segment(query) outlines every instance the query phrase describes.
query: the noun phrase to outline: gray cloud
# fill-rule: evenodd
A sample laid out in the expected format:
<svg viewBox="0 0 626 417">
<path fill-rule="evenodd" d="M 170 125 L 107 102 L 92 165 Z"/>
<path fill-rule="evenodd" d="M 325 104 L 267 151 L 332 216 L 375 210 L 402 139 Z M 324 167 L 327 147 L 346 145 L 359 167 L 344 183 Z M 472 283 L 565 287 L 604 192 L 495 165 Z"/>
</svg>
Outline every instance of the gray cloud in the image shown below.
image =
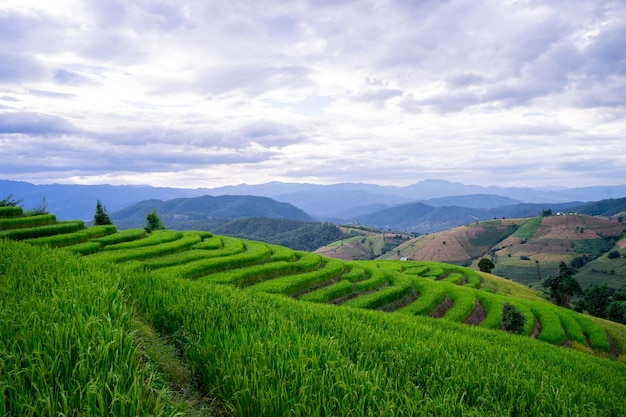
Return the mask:
<svg viewBox="0 0 626 417">
<path fill-rule="evenodd" d="M 77 130 L 71 123 L 60 117 L 46 114 L 25 112 L 8 112 L 4 113 L 0 113 L 0 134 L 19 134 L 42 135 L 58 134 L 76 132 Z"/>
</svg>

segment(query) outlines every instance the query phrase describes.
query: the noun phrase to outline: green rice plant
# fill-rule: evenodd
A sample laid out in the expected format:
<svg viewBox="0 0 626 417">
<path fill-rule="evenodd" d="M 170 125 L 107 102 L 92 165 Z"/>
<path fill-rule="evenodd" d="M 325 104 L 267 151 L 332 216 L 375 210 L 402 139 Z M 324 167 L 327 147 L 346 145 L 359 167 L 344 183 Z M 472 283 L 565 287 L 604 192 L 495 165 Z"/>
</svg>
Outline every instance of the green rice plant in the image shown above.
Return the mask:
<svg viewBox="0 0 626 417">
<path fill-rule="evenodd" d="M 459 283 L 463 277 L 464 276 L 460 273 L 456 272 L 452 273 L 449 273 L 447 277 L 442 280 L 442 282 L 445 282 L 455 284 Z"/>
<path fill-rule="evenodd" d="M 272 293 L 285 294 L 289 295 L 306 288 L 332 279 L 341 276 L 345 269 L 345 261 L 325 257 L 323 266 L 314 271 L 294 275 L 284 276 L 264 281 L 251 286 L 252 290 Z"/>
<path fill-rule="evenodd" d="M 319 268 L 322 264 L 323 259 L 320 255 L 308 252 L 302 251 L 295 251 L 296 259 L 295 263 L 297 266 L 297 272 L 307 272 Z"/>
<path fill-rule="evenodd" d="M 395 271 L 387 271 L 385 278 L 390 281 L 390 286 L 382 288 L 374 292 L 359 296 L 360 297 L 353 298 L 342 304 L 342 306 L 366 309 L 376 309 L 401 298 L 410 292 L 415 290 L 409 277 Z"/>
<path fill-rule="evenodd" d="M 412 303 L 398 310 L 401 313 L 413 315 L 427 315 L 438 305 L 442 302 L 445 296 L 445 293 L 440 283 L 436 283 L 429 279 L 423 278 L 412 278 L 412 284 L 418 290 L 419 294 L 418 298 Z"/>
<path fill-rule="evenodd" d="M 26 239 L 25 242 L 30 244 L 39 245 L 46 245 L 52 247 L 64 247 L 83 243 L 90 239 L 110 235 L 117 232 L 115 225 L 96 225 L 76 232 L 59 234 L 55 235 L 36 238 Z"/>
<path fill-rule="evenodd" d="M 142 263 L 146 270 L 153 270 L 180 265 L 190 262 L 220 256 L 219 252 L 215 252 L 201 249 L 197 249 L 198 245 L 196 243 L 187 250 L 169 254 L 170 255 L 159 256 L 158 258 L 146 260 Z"/>
<path fill-rule="evenodd" d="M 112 251 L 132 249 L 142 248 L 174 241 L 179 239 L 183 236 L 182 232 L 171 230 L 156 230 L 149 234 L 145 238 L 139 239 L 133 239 L 133 240 L 120 243 L 106 245 L 103 251 Z M 102 238 L 96 241 L 102 242 Z"/>
<path fill-rule="evenodd" d="M 192 230 L 183 231 L 184 236 L 185 235 L 195 235 L 200 237 L 202 241 L 213 238 L 213 234 L 207 231 Z"/>
<path fill-rule="evenodd" d="M 247 286 L 259 281 L 270 279 L 285 275 L 295 274 L 297 269 L 294 262 L 280 261 L 276 261 L 255 265 L 249 265 L 242 268 L 233 269 L 212 273 L 208 275 L 198 277 L 198 280 L 218 284 L 226 284 L 238 286 Z"/>
<path fill-rule="evenodd" d="M 365 278 L 365 269 L 352 263 L 347 264 L 348 270 L 341 278 L 341 280 L 348 281 L 352 283 L 356 282 L 361 281 Z"/>
<path fill-rule="evenodd" d="M 485 310 L 486 315 L 485 319 L 477 326 L 492 329 L 499 329 L 501 325 L 501 314 L 504 301 L 502 297 L 498 296 L 482 291 L 475 291 L 474 293 L 476 298 Z M 528 320 L 526 316 L 524 320 Z"/>
<path fill-rule="evenodd" d="M 610 348 L 610 344 L 606 333 L 602 327 L 597 322 L 594 318 L 580 314 L 575 316 L 575 317 L 588 341 L 591 348 L 602 352 L 608 352 Z"/>
<path fill-rule="evenodd" d="M 187 359 L 196 370 L 201 387 L 220 399 L 225 410 L 235 416 L 265 415 L 290 416 L 468 415 L 476 416 L 529 415 L 621 415 L 626 413 L 624 368 L 622 364 L 505 333 L 461 325 L 448 321 L 305 303 L 254 291 L 241 291 L 231 287 L 138 274 L 129 280 L 125 289 L 129 297 L 136 299 L 136 306 L 162 334 L 178 339 Z"/>
<path fill-rule="evenodd" d="M 476 289 L 480 288 L 480 287 L 482 283 L 481 276 L 475 271 L 469 268 L 464 268 L 464 273 L 468 282 L 465 285 L 465 287 L 475 288 Z"/>
<path fill-rule="evenodd" d="M 174 415 L 165 409 L 164 391 L 157 391 L 153 383 L 154 372 L 142 367 L 139 362 L 139 353 L 134 339 L 132 317 L 126 309 L 120 273 L 108 270 L 63 251 L 0 240 L 0 274 L 2 281 L 0 298 L 0 416 L 37 416 Z"/>
<path fill-rule="evenodd" d="M 213 250 L 217 250 L 223 248 L 223 246 L 222 239 L 216 236 L 212 236 L 214 237 L 206 238 L 201 242 L 196 245 L 195 245 L 194 249 Z"/>
<path fill-rule="evenodd" d="M 568 339 L 572 341 L 584 344 L 586 343 L 586 339 L 581 327 L 575 317 L 576 313 L 572 312 L 571 310 L 561 309 L 560 308 L 555 310 L 555 311 L 559 318 L 564 329 Z"/>
<path fill-rule="evenodd" d="M 414 266 L 408 267 L 403 271 L 401 271 L 405 274 L 419 276 L 423 276 L 427 271 L 428 273 L 429 267 L 426 265 L 416 265 Z"/>
<path fill-rule="evenodd" d="M 4 237 L 13 240 L 22 240 L 42 237 L 74 232 L 84 228 L 84 222 L 80 221 L 66 221 L 49 225 L 34 227 L 15 229 L 0 231 L 0 238 Z"/>
<path fill-rule="evenodd" d="M 544 303 L 532 302 L 528 302 L 528 305 L 541 324 L 541 331 L 538 336 L 538 339 L 552 344 L 559 345 L 565 341 L 566 335 L 558 315 L 555 310 L 556 307 Z"/>
<path fill-rule="evenodd" d="M 386 277 L 385 272 L 381 269 L 378 268 L 374 265 L 364 267 L 365 273 L 369 278 L 355 283 L 355 288 L 354 288 L 356 292 L 364 292 L 372 290 L 386 283 Z"/>
<path fill-rule="evenodd" d="M 23 208 L 19 206 L 3 206 L 5 207 L 0 207 L 0 219 L 9 218 L 22 217 L 23 215 Z"/>
<path fill-rule="evenodd" d="M 106 262 L 118 263 L 133 260 L 146 260 L 152 258 L 159 257 L 178 252 L 188 249 L 198 243 L 202 239 L 197 235 L 189 235 L 183 236 L 179 234 L 180 238 L 172 241 L 170 238 L 173 234 L 163 236 L 159 236 L 163 242 L 161 243 L 153 243 L 159 239 L 151 240 L 150 245 L 137 247 L 129 244 L 139 243 L 142 241 L 136 241 L 119 244 L 120 245 L 129 245 L 126 249 L 118 249 L 109 251 L 105 251 L 92 255 L 90 257 Z M 150 239 L 150 237 L 143 239 L 143 241 Z M 157 233 L 161 231 L 156 231 L 151 234 Z"/>
<path fill-rule="evenodd" d="M 277 261 L 285 261 L 289 262 L 294 261 L 296 257 L 295 252 L 291 249 L 286 247 L 275 245 L 271 245 L 272 254 L 270 258 L 270 262 Z"/>
<path fill-rule="evenodd" d="M 117 233 L 110 235 L 93 239 L 93 241 L 100 243 L 104 247 L 132 241 L 142 239 L 146 236 L 147 232 L 143 229 L 126 229 L 128 230 L 118 231 Z"/>
<path fill-rule="evenodd" d="M 244 252 L 237 253 L 230 255 L 212 257 L 208 257 L 178 265 L 160 268 L 154 271 L 153 274 L 163 277 L 176 277 L 188 279 L 194 279 L 217 272 L 234 269 L 266 262 L 271 255 L 271 251 L 265 243 L 251 241 L 246 243 Z M 243 242 L 240 241 L 240 243 L 243 249 Z"/>
<path fill-rule="evenodd" d="M 0 230 L 18 229 L 27 228 L 33 228 L 42 226 L 53 225 L 57 223 L 56 216 L 52 214 L 47 214 L 43 215 L 28 216 L 18 217 L 14 217 L 0 218 Z M 8 208 L 13 209 L 12 206 Z"/>
<path fill-rule="evenodd" d="M 73 253 L 85 256 L 99 252 L 103 246 L 99 242 L 91 241 L 80 243 L 74 245 L 68 246 L 65 249 Z"/>
<path fill-rule="evenodd" d="M 436 279 L 437 278 L 445 272 L 439 263 L 436 263 L 432 262 L 434 263 L 429 263 L 428 268 L 428 270 L 424 272 L 422 276 L 426 278 Z"/>
<path fill-rule="evenodd" d="M 343 277 L 340 281 L 333 284 L 305 294 L 299 297 L 299 300 L 317 303 L 326 303 L 330 301 L 344 296 L 353 292 L 353 284 L 348 280 L 344 280 Z"/>
<path fill-rule="evenodd" d="M 454 303 L 453 307 L 449 309 L 443 317 L 444 319 L 456 322 L 463 322 L 472 312 L 474 308 L 476 299 L 474 291 L 466 288 L 457 286 L 453 284 L 442 282 L 445 287 L 444 291 Z"/>
</svg>

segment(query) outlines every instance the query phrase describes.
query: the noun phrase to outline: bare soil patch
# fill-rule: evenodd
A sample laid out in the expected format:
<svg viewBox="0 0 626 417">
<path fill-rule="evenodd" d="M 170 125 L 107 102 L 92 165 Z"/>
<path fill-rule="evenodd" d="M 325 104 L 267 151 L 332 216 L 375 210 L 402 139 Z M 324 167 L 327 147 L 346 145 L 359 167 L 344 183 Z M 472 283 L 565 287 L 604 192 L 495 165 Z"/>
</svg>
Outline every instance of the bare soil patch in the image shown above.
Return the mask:
<svg viewBox="0 0 626 417">
<path fill-rule="evenodd" d="M 475 300 L 474 308 L 472 312 L 466 319 L 463 323 L 469 325 L 475 326 L 481 323 L 486 317 L 486 311 L 483 305 L 477 300 Z"/>
<path fill-rule="evenodd" d="M 429 315 L 430 317 L 437 318 L 442 318 L 448 310 L 452 308 L 454 306 L 454 302 L 446 295 L 443 300 Z"/>
</svg>

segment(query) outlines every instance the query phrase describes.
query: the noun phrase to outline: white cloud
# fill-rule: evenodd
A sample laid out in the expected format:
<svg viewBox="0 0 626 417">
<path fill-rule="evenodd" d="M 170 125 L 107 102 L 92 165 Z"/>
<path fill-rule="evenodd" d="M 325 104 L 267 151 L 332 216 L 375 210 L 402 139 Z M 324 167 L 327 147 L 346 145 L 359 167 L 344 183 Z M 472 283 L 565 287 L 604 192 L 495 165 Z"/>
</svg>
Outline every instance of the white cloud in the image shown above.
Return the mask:
<svg viewBox="0 0 626 417">
<path fill-rule="evenodd" d="M 470 183 L 584 185 L 621 182 L 626 151 L 619 144 L 626 133 L 626 5 L 620 1 L 578 0 L 563 5 L 545 0 L 505 2 L 483 1 L 300 1 L 296 2 L 223 0 L 152 1 L 6 0 L 0 7 L 0 178 L 53 182 L 151 183 L 160 185 L 209 186 L 277 180 L 328 183 L 342 181 L 406 184 L 435 177 Z"/>
</svg>

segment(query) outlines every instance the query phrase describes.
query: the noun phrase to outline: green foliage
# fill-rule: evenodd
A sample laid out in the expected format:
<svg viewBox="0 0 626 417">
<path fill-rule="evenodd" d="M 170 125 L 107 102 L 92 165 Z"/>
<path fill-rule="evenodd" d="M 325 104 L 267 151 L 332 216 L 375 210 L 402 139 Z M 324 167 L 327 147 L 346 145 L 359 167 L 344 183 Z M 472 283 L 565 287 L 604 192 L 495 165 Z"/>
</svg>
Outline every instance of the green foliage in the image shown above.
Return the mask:
<svg viewBox="0 0 626 417">
<path fill-rule="evenodd" d="M 111 235 L 117 231 L 114 225 L 104 225 L 100 226 L 94 226 L 76 232 L 57 234 L 49 236 L 28 239 L 24 242 L 36 245 L 47 245 L 51 247 L 64 247 L 86 242 L 91 239 Z"/>
<path fill-rule="evenodd" d="M 5 199 L 0 200 L 0 208 L 7 207 L 17 207 L 21 204 L 23 200 L 22 199 L 18 200 L 13 199 L 13 194 L 9 194 Z"/>
<path fill-rule="evenodd" d="M 626 303 L 622 302 L 614 301 L 607 306 L 606 311 L 606 317 L 610 320 L 619 323 L 626 324 Z"/>
<path fill-rule="evenodd" d="M 495 266 L 495 265 L 491 259 L 486 258 L 482 258 L 478 263 L 479 270 L 482 272 L 492 273 L 491 272 Z"/>
<path fill-rule="evenodd" d="M 103 246 L 108 246 L 140 239 L 146 236 L 145 230 L 141 229 L 126 229 L 128 230 L 121 231 L 111 235 L 95 239 L 92 240 L 99 243 Z"/>
<path fill-rule="evenodd" d="M 113 251 L 143 248 L 151 246 L 174 241 L 179 239 L 183 236 L 183 232 L 168 230 L 158 230 L 144 238 L 138 239 L 137 238 L 119 243 L 105 245 L 105 251 Z M 127 238 L 139 236 L 139 234 L 134 228 L 132 233 L 128 233 Z M 103 239 L 97 239 L 96 241 L 102 243 Z M 143 235 L 145 236 L 145 231 Z"/>
<path fill-rule="evenodd" d="M 23 228 L 29 228 L 50 225 L 57 224 L 56 216 L 51 214 L 45 215 L 20 217 L 0 218 L 0 230 L 16 229 Z"/>
<path fill-rule="evenodd" d="M 582 300 L 583 308 L 587 310 L 592 315 L 597 317 L 606 318 L 606 311 L 610 301 L 610 295 L 608 286 L 604 283 L 591 286 L 584 292 Z"/>
<path fill-rule="evenodd" d="M 95 210 L 94 219 L 94 224 L 97 225 L 108 225 L 112 224 L 112 222 L 106 210 L 99 199 L 98 198 Z"/>
<path fill-rule="evenodd" d="M 506 302 L 502 304 L 501 319 L 501 323 L 504 330 L 511 333 L 518 334 L 524 334 L 524 329 L 525 317 L 516 307 L 508 302 Z"/>
<path fill-rule="evenodd" d="M 0 219 L 6 218 L 19 217 L 23 216 L 23 211 L 22 207 L 16 206 L 0 206 Z"/>
<path fill-rule="evenodd" d="M 75 232 L 84 228 L 84 222 L 80 221 L 67 221 L 55 224 L 43 226 L 6 230 L 0 232 L 0 238 L 4 237 L 15 240 L 22 240 L 47 236 L 50 236 L 58 234 Z"/>
<path fill-rule="evenodd" d="M 184 333 L 189 336 L 181 341 L 187 359 L 197 370 L 199 383 L 221 399 L 226 409 L 236 416 L 263 415 L 309 416 L 314 415 L 396 415 L 400 409 L 407 415 L 618 415 L 626 412 L 623 395 L 626 389 L 623 365 L 502 333 L 399 314 L 384 314 L 296 302 L 286 298 L 191 281 L 182 281 L 142 275 L 129 280 L 127 290 L 130 296 L 137 299 L 137 308 L 153 322 L 159 332 L 168 335 Z"/>
<path fill-rule="evenodd" d="M 571 242 L 574 252 L 580 254 L 587 254 L 591 259 L 595 259 L 610 249 L 614 245 L 614 241 L 610 239 L 596 238 L 598 239 L 591 239 L 575 240 Z"/>
<path fill-rule="evenodd" d="M 530 219 L 521 225 L 511 236 L 516 237 L 522 239 L 529 239 L 534 237 L 542 222 L 542 217 L 536 217 Z"/>
<path fill-rule="evenodd" d="M 611 259 L 615 259 L 620 257 L 620 255 L 619 251 L 615 250 L 608 252 L 608 258 Z"/>
<path fill-rule="evenodd" d="M 567 266 L 564 262 L 560 262 L 558 276 L 552 276 L 545 280 L 542 285 L 549 290 L 550 298 L 559 306 L 569 307 L 574 296 L 580 294 L 582 290 L 578 282 L 574 277 L 575 270 Z"/>
<path fill-rule="evenodd" d="M 331 223 L 315 223 L 289 219 L 252 217 L 250 218 L 238 219 L 223 225 L 211 228 L 215 233 L 253 240 L 261 241 L 277 245 L 285 246 L 295 250 L 313 251 L 330 243 L 344 238 L 345 234 L 335 225 Z"/>
<path fill-rule="evenodd" d="M 138 360 L 138 351 L 134 341 L 132 319 L 125 306 L 121 278 L 117 272 L 100 268 L 86 261 L 62 252 L 0 240 L 0 275 L 2 279 L 0 296 L 0 416 L 78 416 L 131 415 L 136 416 L 167 415 L 163 393 L 158 393 L 152 383 L 153 373 L 142 368 Z"/>
<path fill-rule="evenodd" d="M 164 226 L 157 213 L 155 209 L 152 212 L 147 215 L 146 220 L 145 230 L 149 233 L 154 232 L 152 231 L 160 230 L 164 229 Z"/>
</svg>

